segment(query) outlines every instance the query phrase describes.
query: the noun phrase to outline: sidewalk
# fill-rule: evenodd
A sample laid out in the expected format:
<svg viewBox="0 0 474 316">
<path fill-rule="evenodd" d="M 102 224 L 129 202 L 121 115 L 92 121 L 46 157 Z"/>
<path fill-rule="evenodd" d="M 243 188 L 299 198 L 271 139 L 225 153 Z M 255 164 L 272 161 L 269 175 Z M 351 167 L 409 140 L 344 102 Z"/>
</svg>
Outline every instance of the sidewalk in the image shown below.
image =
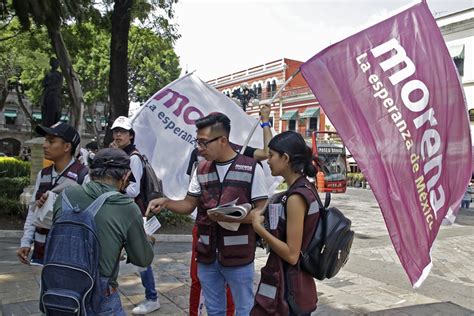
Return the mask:
<svg viewBox="0 0 474 316">
<path fill-rule="evenodd" d="M 380 212 L 370 190 L 350 189 L 346 195 L 334 195 L 332 205 L 339 207 L 352 221 L 356 236 L 348 263 L 338 275 L 331 280 L 317 281 L 319 296 L 318 310 L 312 315 L 474 315 L 474 267 L 472 263 L 474 256 L 474 210 L 461 210 L 455 225 L 442 227 L 432 253 L 434 266 L 429 276 L 420 289 L 416 290 L 412 289 L 389 240 Z M 159 242 L 155 247 L 154 270 L 162 308 L 156 312 L 148 315 L 187 315 L 190 280 L 189 269 L 191 242 L 175 242 L 173 237 L 167 236 L 167 242 Z M 40 315 L 38 311 L 39 269 L 18 263 L 15 253 L 19 238 L 9 238 L 0 234 L 0 315 Z M 143 299 L 144 291 L 139 278 L 132 267 L 121 263 L 119 282 L 123 305 L 129 315 L 132 308 Z M 263 250 L 257 249 L 255 265 L 256 274 L 255 287 L 259 278 L 259 271 L 266 261 L 266 256 Z"/>
</svg>

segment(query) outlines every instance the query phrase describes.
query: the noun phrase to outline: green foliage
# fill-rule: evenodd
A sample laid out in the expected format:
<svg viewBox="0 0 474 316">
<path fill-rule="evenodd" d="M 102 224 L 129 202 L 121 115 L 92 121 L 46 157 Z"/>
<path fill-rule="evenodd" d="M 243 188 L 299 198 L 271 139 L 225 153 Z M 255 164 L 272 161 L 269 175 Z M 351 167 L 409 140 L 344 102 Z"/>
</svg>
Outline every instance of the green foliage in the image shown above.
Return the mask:
<svg viewBox="0 0 474 316">
<path fill-rule="evenodd" d="M 88 0 L 67 0 L 58 2 L 53 0 L 31 1 L 8 1 L 0 20 L 1 33 L 0 37 L 0 110 L 4 105 L 9 86 L 20 84 L 25 96 L 35 107 L 39 107 L 42 90 L 42 80 L 50 68 L 49 58 L 55 55 L 51 45 L 51 40 L 45 26 L 59 30 L 58 20 L 61 22 L 60 30 L 74 69 L 81 83 L 85 106 L 92 107 L 99 102 L 109 103 L 110 37 L 115 30 L 111 29 L 110 18 L 116 1 L 106 0 L 95 2 Z M 130 31 L 129 48 L 128 83 L 131 101 L 144 101 L 161 88 L 178 77 L 181 71 L 179 67 L 179 59 L 173 48 L 173 42 L 180 37 L 175 26 L 168 21 L 173 17 L 173 6 L 176 0 L 133 0 L 132 14 L 133 24 Z M 65 80 L 63 95 L 66 108 L 71 104 Z"/>
<path fill-rule="evenodd" d="M 110 40 L 110 34 L 103 29 L 99 28 L 90 22 L 79 24 L 74 24 L 63 28 L 63 38 L 72 57 L 74 55 L 73 66 L 80 79 L 81 84 L 83 91 L 84 102 L 86 106 L 92 106 L 98 102 L 107 102 L 108 98 L 107 90 L 109 70 Z"/>
<path fill-rule="evenodd" d="M 23 205 L 17 200 L 13 199 L 9 199 L 4 196 L 0 196 L 0 215 L 5 215 L 19 217 L 24 217 L 27 211 L 27 206 Z"/>
<path fill-rule="evenodd" d="M 165 211 L 162 211 L 158 214 L 156 216 L 161 224 L 161 225 L 166 226 L 177 226 L 186 223 L 193 222 L 193 219 L 186 215 L 182 215 L 174 213 L 168 210 L 163 210 Z"/>
<path fill-rule="evenodd" d="M 134 0 L 132 8 L 132 19 L 136 22 L 140 22 L 140 25 L 151 30 L 161 38 L 169 40 L 174 43 L 180 36 L 177 29 L 177 25 L 170 23 L 170 21 L 174 16 L 174 4 L 178 2 L 178 0 Z"/>
<path fill-rule="evenodd" d="M 366 181 L 364 176 L 363 173 L 359 172 L 355 173 L 348 173 L 347 175 L 348 179 L 350 178 L 354 180 L 352 181 L 357 181 L 362 182 Z"/>
<path fill-rule="evenodd" d="M 157 36 L 151 29 L 132 26 L 130 31 L 129 44 L 129 74 L 130 100 L 137 101 L 143 103 L 157 91 L 164 87 L 165 85 L 179 77 L 181 70 L 179 66 L 179 59 L 174 50 L 171 40 Z"/>
<path fill-rule="evenodd" d="M 10 39 L 1 41 L 0 50 L 0 93 L 6 91 L 14 85 L 20 83 L 25 95 L 33 105 L 39 104 L 40 97 L 42 92 L 42 82 L 44 75 L 49 70 L 49 57 L 52 53 L 50 47 L 50 42 L 44 29 L 34 27 L 28 32 L 20 32 L 20 27 L 18 21 L 14 20 L 10 23 L 4 25 L 0 19 L 0 26 L 4 27 L 2 31 L 2 39 L 8 38 Z"/>
<path fill-rule="evenodd" d="M 30 180 L 29 177 L 15 177 L 11 178 L 0 178 L 0 196 L 5 197 L 11 199 L 18 200 L 18 199 L 24 188 L 28 186 L 30 184 Z"/>
<path fill-rule="evenodd" d="M 30 173 L 30 162 L 21 160 L 11 157 L 0 157 L 0 178 L 6 178 L 25 177 L 29 177 Z M 2 187 L 4 186 L 0 186 L 0 188 Z"/>
</svg>

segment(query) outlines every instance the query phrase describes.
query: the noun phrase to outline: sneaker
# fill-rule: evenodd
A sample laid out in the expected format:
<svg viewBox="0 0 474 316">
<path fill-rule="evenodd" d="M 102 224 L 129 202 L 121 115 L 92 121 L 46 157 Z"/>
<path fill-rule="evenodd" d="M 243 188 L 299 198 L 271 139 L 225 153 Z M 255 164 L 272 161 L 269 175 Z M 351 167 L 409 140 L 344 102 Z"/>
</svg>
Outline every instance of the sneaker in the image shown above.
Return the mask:
<svg viewBox="0 0 474 316">
<path fill-rule="evenodd" d="M 159 309 L 160 307 L 160 305 L 159 300 L 154 301 L 152 300 L 145 300 L 145 301 L 141 303 L 132 310 L 132 313 L 135 314 L 147 314 Z"/>
</svg>

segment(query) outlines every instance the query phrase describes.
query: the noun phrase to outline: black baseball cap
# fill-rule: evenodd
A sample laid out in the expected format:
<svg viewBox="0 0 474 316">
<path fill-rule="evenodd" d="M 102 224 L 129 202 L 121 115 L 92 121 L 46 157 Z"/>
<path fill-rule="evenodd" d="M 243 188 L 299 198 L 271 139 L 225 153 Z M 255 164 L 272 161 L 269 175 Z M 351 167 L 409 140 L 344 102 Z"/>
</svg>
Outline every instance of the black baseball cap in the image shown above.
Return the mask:
<svg viewBox="0 0 474 316">
<path fill-rule="evenodd" d="M 39 135 L 43 136 L 50 135 L 60 137 L 64 139 L 67 142 L 71 143 L 74 148 L 78 146 L 80 142 L 80 136 L 76 129 L 72 126 L 66 123 L 58 122 L 51 126 L 52 127 L 37 126 L 35 130 Z"/>
<path fill-rule="evenodd" d="M 91 169 L 102 168 L 107 167 L 127 169 L 130 169 L 130 160 L 129 156 L 126 152 L 121 149 L 115 148 L 104 148 L 96 153 L 90 166 Z"/>
</svg>

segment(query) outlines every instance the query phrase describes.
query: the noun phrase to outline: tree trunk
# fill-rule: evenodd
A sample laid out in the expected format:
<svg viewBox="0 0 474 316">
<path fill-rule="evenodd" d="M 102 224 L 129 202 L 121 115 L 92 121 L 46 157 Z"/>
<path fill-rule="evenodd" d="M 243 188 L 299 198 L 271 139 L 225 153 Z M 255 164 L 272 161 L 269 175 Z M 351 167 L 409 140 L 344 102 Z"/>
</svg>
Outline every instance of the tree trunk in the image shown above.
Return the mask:
<svg viewBox="0 0 474 316">
<path fill-rule="evenodd" d="M 29 121 L 32 128 L 34 127 L 35 123 L 34 119 L 33 119 L 32 115 L 28 110 L 22 99 L 22 94 L 18 83 L 15 83 L 15 90 L 17 94 L 17 98 L 19 106 L 22 110 Z"/>
<path fill-rule="evenodd" d="M 110 104 L 108 116 L 108 126 L 104 142 L 106 147 L 112 140 L 110 129 L 114 120 L 119 116 L 128 116 L 129 103 L 128 92 L 128 42 L 131 19 L 131 9 L 133 4 L 133 0 L 115 0 L 113 13 L 111 19 L 111 30 L 110 61 L 109 84 L 109 94 Z"/>
<path fill-rule="evenodd" d="M 72 100 L 71 111 L 70 124 L 75 127 L 80 134 L 82 134 L 84 106 L 82 89 L 78 77 L 73 68 L 70 56 L 66 47 L 59 29 L 55 28 L 51 26 L 47 26 L 49 36 L 51 40 L 54 50 L 59 61 L 62 72 L 67 84 L 71 102 Z"/>
</svg>

